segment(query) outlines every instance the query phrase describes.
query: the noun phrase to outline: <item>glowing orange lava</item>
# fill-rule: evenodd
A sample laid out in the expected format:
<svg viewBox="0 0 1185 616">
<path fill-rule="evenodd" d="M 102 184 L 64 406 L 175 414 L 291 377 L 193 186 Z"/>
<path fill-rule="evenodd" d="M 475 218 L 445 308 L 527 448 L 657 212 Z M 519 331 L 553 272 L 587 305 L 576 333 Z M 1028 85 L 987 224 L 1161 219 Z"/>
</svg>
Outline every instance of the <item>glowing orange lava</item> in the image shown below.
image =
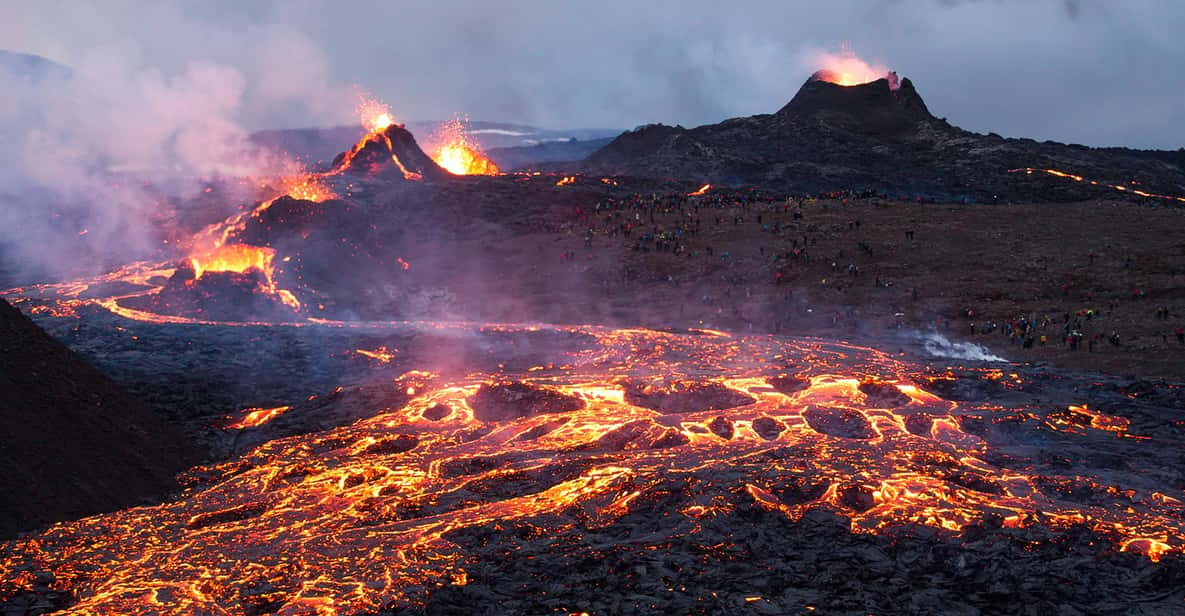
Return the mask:
<svg viewBox="0 0 1185 616">
<path fill-rule="evenodd" d="M 260 426 L 289 410 L 291 406 L 282 406 L 271 408 L 248 408 L 240 411 L 241 419 L 226 425 L 225 429 L 243 429 Z"/>
<path fill-rule="evenodd" d="M 432 158 L 440 166 L 454 175 L 496 175 L 500 172 L 498 166 L 484 154 L 477 145 L 468 138 L 464 122 L 458 119 L 454 119 L 443 124 L 434 139 L 437 145 L 433 148 Z"/>
<path fill-rule="evenodd" d="M 382 132 L 395 123 L 394 118 L 386 104 L 363 93 L 359 93 L 356 111 L 363 127 L 370 133 Z"/>
<path fill-rule="evenodd" d="M 563 176 L 560 180 L 556 182 L 555 186 L 559 187 L 560 186 L 570 185 L 575 183 L 576 176 Z"/>
<path fill-rule="evenodd" d="M 284 304 L 295 310 L 300 310 L 301 304 L 290 291 L 278 287 L 275 281 L 275 271 L 273 265 L 276 250 L 266 247 L 260 247 L 241 244 L 224 244 L 208 252 L 192 256 L 188 260 L 194 272 L 194 281 L 200 280 L 206 272 L 225 272 L 246 273 L 257 270 L 263 277 L 261 284 L 262 290 L 266 293 L 274 296 Z"/>
<path fill-rule="evenodd" d="M 695 191 L 691 192 L 686 196 L 700 196 L 706 194 L 711 188 L 711 184 L 704 184 Z"/>
<path fill-rule="evenodd" d="M 1098 186 L 1143 197 L 1175 201 L 1185 203 L 1185 196 L 1178 196 L 1152 193 L 1136 188 L 1120 184 L 1112 184 L 1092 179 L 1055 169 L 1025 167 L 1009 170 L 1010 173 L 1024 173 L 1029 176 L 1035 173 L 1044 173 L 1048 175 L 1071 180 L 1075 182 Z"/>
<path fill-rule="evenodd" d="M 368 414 L 346 425 L 261 441 L 237 458 L 194 469 L 184 477 L 186 490 L 168 501 L 56 524 L 42 532 L 0 546 L 0 571 L 32 571 L 72 595 L 74 613 L 236 613 L 261 594 L 280 613 L 359 613 L 415 604 L 427 589 L 466 583 L 479 563 L 466 557 L 468 528 L 485 538 L 516 528 L 538 536 L 581 537 L 662 502 L 672 508 L 651 516 L 659 545 L 684 534 L 727 543 L 729 535 L 707 534 L 711 519 L 742 515 L 753 505 L 795 524 L 814 509 L 842 518 L 853 534 L 896 534 L 926 527 L 937 541 L 964 541 L 973 531 L 1007 541 L 1031 530 L 1044 549 L 1059 550 L 1059 535 L 1091 531 L 1120 550 L 1161 561 L 1185 549 L 1180 499 L 1149 490 L 1139 473 L 1107 468 L 1108 476 L 1091 476 L 1012 450 L 1008 456 L 981 433 L 992 424 L 1010 432 L 1029 422 L 1057 428 L 1064 419 L 1074 424 L 1070 441 L 1080 456 L 1144 443 L 1126 440 L 1127 423 L 1076 405 L 1042 419 L 1040 405 L 1014 409 L 948 400 L 917 386 L 905 363 L 875 349 L 816 340 L 734 336 L 708 331 L 678 333 L 580 326 L 552 330 L 596 341 L 568 356 L 572 365 L 515 371 L 477 372 L 453 379 L 418 371 L 287 407 L 245 409 L 229 429 L 264 433 L 277 415 L 315 417 L 334 405 L 372 404 Z M 30 591 L 34 584 L 26 576 L 0 578 L 0 599 Z M 481 332 L 532 334 L 539 326 L 488 325 Z M 795 375 L 770 370 L 778 359 L 793 359 Z M 626 537 L 638 529 L 636 518 L 620 528 Z M 659 521 L 681 515 L 695 524 Z"/>
<path fill-rule="evenodd" d="M 372 350 L 362 349 L 354 349 L 356 354 L 375 360 L 381 363 L 389 363 L 394 357 L 397 352 L 397 349 L 389 349 L 384 345 Z"/>
<path fill-rule="evenodd" d="M 318 203 L 335 198 L 338 196 L 330 189 L 316 176 L 309 175 L 304 177 L 294 178 L 286 189 L 286 195 L 294 198 Z"/>
<path fill-rule="evenodd" d="M 871 64 L 857 56 L 849 47 L 843 46 L 839 52 L 817 51 L 811 55 L 811 61 L 820 68 L 815 74 L 814 78 L 843 86 L 852 86 L 871 82 L 889 76 L 889 71 L 887 67 L 877 64 Z"/>
<path fill-rule="evenodd" d="M 262 273 L 270 280 L 273 274 L 272 262 L 275 256 L 275 251 L 270 248 L 236 244 L 222 246 L 211 252 L 189 258 L 195 279 L 201 279 L 205 272 L 230 272 L 245 273 L 250 270 L 255 269 Z"/>
</svg>

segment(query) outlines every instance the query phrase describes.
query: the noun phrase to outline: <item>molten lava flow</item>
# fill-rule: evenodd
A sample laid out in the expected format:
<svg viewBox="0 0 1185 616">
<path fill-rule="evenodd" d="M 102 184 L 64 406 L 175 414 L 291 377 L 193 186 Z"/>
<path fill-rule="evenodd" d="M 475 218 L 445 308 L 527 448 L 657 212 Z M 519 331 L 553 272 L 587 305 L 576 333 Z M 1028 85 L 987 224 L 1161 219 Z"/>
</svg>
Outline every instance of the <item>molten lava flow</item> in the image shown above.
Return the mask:
<svg viewBox="0 0 1185 616">
<path fill-rule="evenodd" d="M 1072 180 L 1076 182 L 1107 188 L 1141 197 L 1175 201 L 1185 203 L 1185 196 L 1177 196 L 1152 193 L 1136 188 L 1120 184 L 1112 184 L 1096 180 L 1088 179 L 1082 176 L 1054 169 L 1025 167 L 1009 170 L 1009 173 L 1024 173 L 1031 176 L 1035 173 L 1043 173 L 1053 176 Z"/>
<path fill-rule="evenodd" d="M 844 86 L 853 86 L 871 82 L 883 78 L 889 78 L 891 88 L 896 89 L 896 83 L 895 74 L 890 73 L 887 67 L 877 64 L 871 64 L 855 55 L 853 51 L 845 45 L 838 53 L 825 51 L 817 51 L 812 55 L 811 61 L 820 68 L 811 78 Z"/>
<path fill-rule="evenodd" d="M 226 429 L 243 429 L 257 427 L 262 425 L 289 410 L 291 406 L 281 406 L 272 408 L 248 408 L 240 411 L 241 418 L 225 426 Z"/>
<path fill-rule="evenodd" d="M 556 187 L 574 184 L 577 176 L 565 176 L 555 183 Z"/>
<path fill-rule="evenodd" d="M 687 196 L 700 196 L 706 194 L 711 188 L 711 184 L 704 184 L 694 191 L 687 194 Z"/>
<path fill-rule="evenodd" d="M 434 152 L 431 157 L 440 166 L 454 175 L 497 175 L 499 170 L 496 164 L 482 153 L 479 147 L 468 138 L 464 123 L 459 118 L 444 123 L 433 140 L 436 145 L 430 149 Z"/>
<path fill-rule="evenodd" d="M 271 248 L 234 244 L 222 246 L 211 252 L 190 258 L 189 261 L 194 273 L 195 280 L 200 280 L 205 272 L 231 272 L 244 273 L 252 269 L 262 272 L 269 281 L 273 274 L 272 262 L 276 252 Z"/>
<path fill-rule="evenodd" d="M 218 247 L 214 250 L 190 257 L 188 261 L 194 272 L 194 281 L 199 281 L 206 272 L 223 272 L 246 273 L 257 270 L 263 277 L 261 284 L 262 291 L 277 298 L 280 302 L 294 310 L 300 310 L 301 304 L 290 291 L 278 287 L 275 280 L 275 271 L 273 265 L 275 250 L 271 248 L 236 244 L 226 244 Z"/>
<path fill-rule="evenodd" d="M 389 349 L 385 346 L 381 346 L 372 350 L 362 349 L 354 349 L 356 354 L 375 360 L 381 363 L 388 363 L 394 358 L 397 351 L 396 349 Z"/>
<path fill-rule="evenodd" d="M 1088 466 L 1093 458 L 1152 460 L 1156 445 L 1126 438 L 1133 423 L 1077 405 L 1052 409 L 1040 401 L 1017 407 L 949 400 L 921 388 L 911 366 L 875 349 L 817 340 L 734 336 L 706 330 L 684 333 L 568 326 L 543 332 L 580 345 L 556 355 L 554 363 L 517 370 L 476 371 L 452 380 L 430 372 L 412 372 L 288 407 L 249 410 L 228 428 L 266 437 L 281 412 L 287 430 L 305 420 L 309 433 L 277 432 L 237 458 L 194 469 L 185 477 L 186 491 L 171 501 L 58 524 L 34 536 L 0 545 L 0 571 L 30 572 L 28 576 L 0 576 L 0 600 L 35 591 L 31 579 L 53 580 L 52 592 L 68 593 L 75 613 L 238 613 L 263 604 L 273 613 L 360 613 L 416 605 L 441 585 L 467 583 L 472 566 L 487 567 L 481 547 L 505 534 L 530 558 L 539 536 L 564 547 L 595 533 L 597 543 L 628 536 L 610 549 L 661 550 L 679 541 L 729 552 L 732 523 L 754 520 L 754 508 L 796 523 L 813 510 L 825 511 L 857 534 L 888 534 L 905 542 L 916 532 L 950 550 L 987 538 L 990 551 L 1018 542 L 1062 559 L 1104 546 L 1157 561 L 1185 552 L 1185 519 L 1178 488 L 1137 466 Z M 527 344 L 542 328 L 491 324 L 476 331 L 455 324 L 427 324 L 432 331 L 451 329 Z M 1069 426 L 1052 457 L 1029 438 L 1049 439 L 1047 426 Z M 349 409 L 351 422 L 323 430 L 327 410 Z M 963 378 L 992 382 L 986 372 Z"/>
</svg>

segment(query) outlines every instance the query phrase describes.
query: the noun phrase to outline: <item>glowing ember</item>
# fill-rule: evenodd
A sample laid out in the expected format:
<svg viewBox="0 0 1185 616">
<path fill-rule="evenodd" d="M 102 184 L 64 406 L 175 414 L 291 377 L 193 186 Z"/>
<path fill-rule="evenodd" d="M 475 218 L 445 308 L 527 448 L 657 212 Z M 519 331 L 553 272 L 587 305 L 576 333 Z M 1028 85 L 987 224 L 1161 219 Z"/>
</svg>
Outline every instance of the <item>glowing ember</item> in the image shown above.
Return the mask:
<svg viewBox="0 0 1185 616">
<path fill-rule="evenodd" d="M 454 175 L 495 175 L 500 172 L 495 163 L 483 154 L 478 146 L 467 137 L 465 126 L 461 120 L 457 119 L 444 123 L 434 140 L 437 144 L 431 157 L 440 166 Z"/>
<path fill-rule="evenodd" d="M 261 426 L 271 420 L 289 410 L 291 406 L 282 406 L 271 408 L 248 408 L 240 411 L 241 419 L 232 423 L 226 425 L 224 429 L 243 429 Z"/>
<path fill-rule="evenodd" d="M 871 82 L 889 76 L 890 72 L 887 67 L 877 64 L 871 64 L 855 55 L 853 51 L 845 45 L 838 53 L 825 51 L 817 51 L 811 55 L 810 61 L 821 68 L 814 74 L 813 78 L 843 86 L 852 86 Z"/>
<path fill-rule="evenodd" d="M 359 93 L 356 111 L 362 126 L 370 133 L 382 132 L 395 123 L 389 107 L 384 103 L 363 93 Z"/>
<path fill-rule="evenodd" d="M 686 196 L 700 196 L 706 194 L 711 188 L 711 184 L 704 184 L 695 191 L 691 192 Z"/>
<path fill-rule="evenodd" d="M 310 201 L 319 203 L 327 200 L 336 198 L 338 196 L 322 182 L 319 178 L 312 176 L 305 176 L 294 180 L 291 186 L 286 189 L 286 194 L 292 198 Z"/>
<path fill-rule="evenodd" d="M 1026 167 L 1008 170 L 1012 173 L 1024 173 L 1029 176 L 1038 173 L 1044 173 L 1048 175 L 1071 180 L 1075 182 L 1108 188 L 1146 198 L 1151 198 L 1175 201 L 1185 203 L 1185 196 L 1176 196 L 1152 193 L 1120 184 L 1112 184 L 1054 169 Z"/>
<path fill-rule="evenodd" d="M 397 352 L 397 349 L 389 349 L 384 345 L 372 350 L 362 349 L 354 349 L 356 354 L 373 359 L 382 363 L 389 363 L 394 357 Z"/>
</svg>

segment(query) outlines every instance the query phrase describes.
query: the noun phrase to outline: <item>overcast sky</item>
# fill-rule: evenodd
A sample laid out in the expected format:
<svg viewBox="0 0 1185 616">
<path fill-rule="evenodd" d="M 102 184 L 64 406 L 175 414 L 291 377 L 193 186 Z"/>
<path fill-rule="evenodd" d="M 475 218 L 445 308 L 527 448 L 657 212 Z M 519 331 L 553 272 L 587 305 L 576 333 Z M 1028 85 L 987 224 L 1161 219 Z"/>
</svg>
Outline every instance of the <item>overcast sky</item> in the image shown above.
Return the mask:
<svg viewBox="0 0 1185 616">
<path fill-rule="evenodd" d="M 216 102 L 245 128 L 335 124 L 352 119 L 350 86 L 358 84 L 386 101 L 401 120 L 438 119 L 463 111 L 475 119 L 529 123 L 550 127 L 628 127 L 650 122 L 695 125 L 779 109 L 813 70 L 812 53 L 848 43 L 854 52 L 911 78 L 934 113 L 970 130 L 1099 145 L 1175 148 L 1185 146 L 1185 6 L 1180 0 L 1051 1 L 861 0 L 847 2 L 606 0 L 317 2 L 312 0 L 165 2 L 0 0 L 0 48 L 43 55 L 88 74 L 118 76 L 117 83 L 183 83 L 191 94 L 211 81 L 231 81 L 235 88 Z"/>
</svg>

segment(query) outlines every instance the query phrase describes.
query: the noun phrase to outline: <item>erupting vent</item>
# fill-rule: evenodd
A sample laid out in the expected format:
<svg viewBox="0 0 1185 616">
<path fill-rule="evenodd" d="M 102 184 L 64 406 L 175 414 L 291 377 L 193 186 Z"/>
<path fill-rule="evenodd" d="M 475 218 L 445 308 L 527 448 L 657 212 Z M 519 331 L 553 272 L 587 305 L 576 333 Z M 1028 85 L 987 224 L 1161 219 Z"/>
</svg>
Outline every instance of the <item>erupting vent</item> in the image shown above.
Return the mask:
<svg viewBox="0 0 1185 616">
<path fill-rule="evenodd" d="M 465 125 L 461 120 L 453 120 L 444 124 L 433 140 L 436 144 L 428 149 L 434 152 L 432 158 L 440 166 L 454 175 L 497 175 L 499 170 L 496 164 L 485 155 L 477 145 L 468 138 Z"/>
</svg>

